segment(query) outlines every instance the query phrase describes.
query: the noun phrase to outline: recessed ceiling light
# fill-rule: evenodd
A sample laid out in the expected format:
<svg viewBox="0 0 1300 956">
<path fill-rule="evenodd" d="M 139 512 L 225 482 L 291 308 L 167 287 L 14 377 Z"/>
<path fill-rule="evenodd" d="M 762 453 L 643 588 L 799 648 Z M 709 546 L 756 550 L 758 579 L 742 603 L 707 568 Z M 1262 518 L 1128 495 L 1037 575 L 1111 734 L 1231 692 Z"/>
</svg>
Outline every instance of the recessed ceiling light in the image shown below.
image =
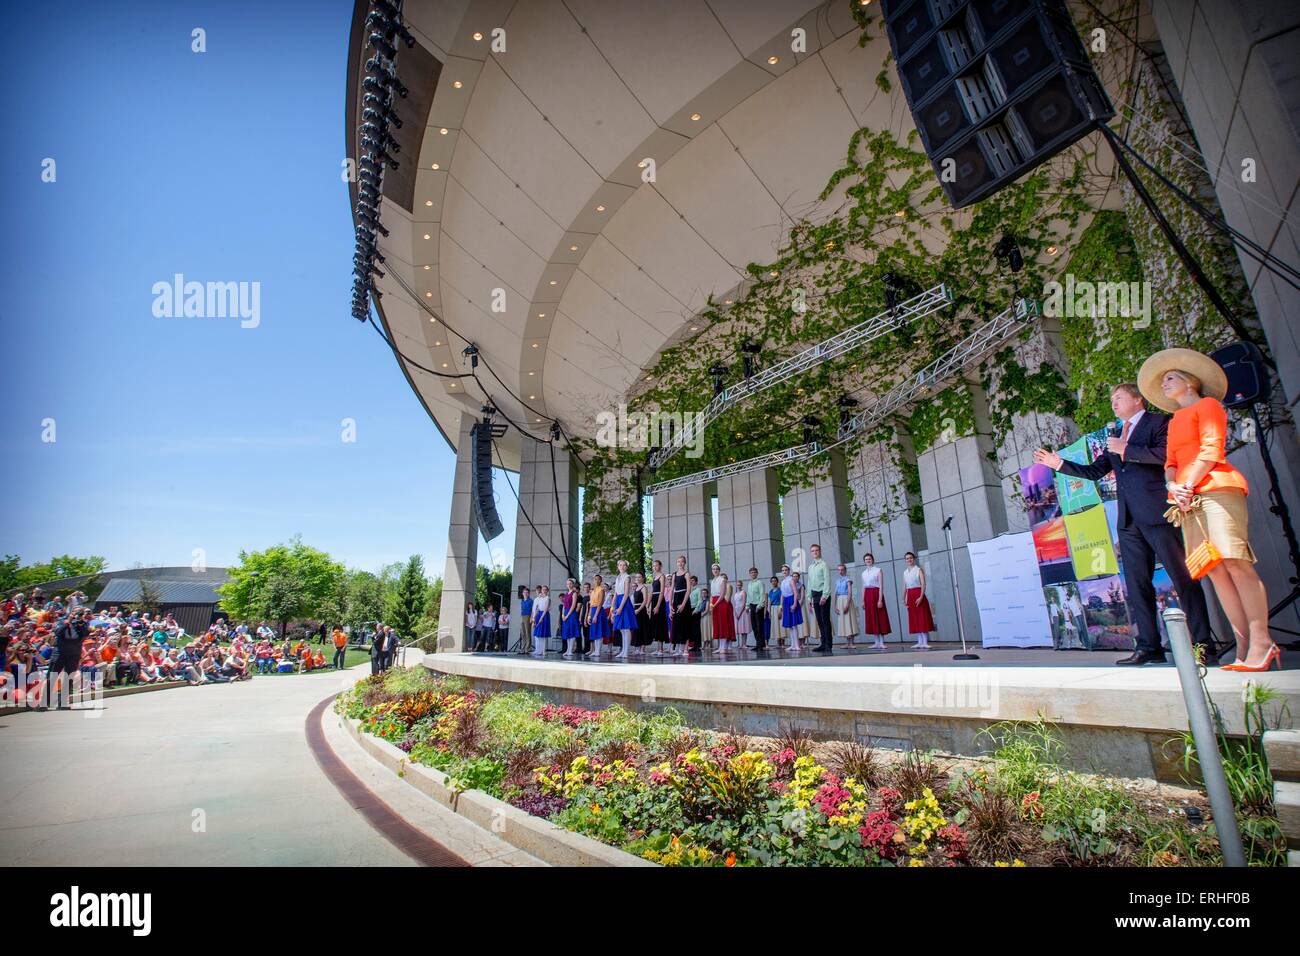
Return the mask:
<svg viewBox="0 0 1300 956">
<path fill-rule="evenodd" d="M 431 200 L 426 200 L 425 202 L 425 206 L 430 208 L 433 204 Z"/>
<path fill-rule="evenodd" d="M 776 278 L 779 274 L 778 270 L 773 270 L 770 272 L 770 276 Z"/>
<path fill-rule="evenodd" d="M 483 40 L 483 34 L 480 32 L 476 32 L 473 34 L 473 38 L 476 42 Z"/>
<path fill-rule="evenodd" d="M 430 292 L 426 292 L 425 294 L 426 298 L 430 298 L 432 297 L 432 293 Z"/>
<path fill-rule="evenodd" d="M 578 250 L 578 246 L 576 245 L 572 245 L 569 247 L 570 251 L 576 251 Z"/>
<path fill-rule="evenodd" d="M 1046 250 L 1048 254 L 1053 256 L 1057 254 L 1059 250 L 1056 245 L 1049 245 Z"/>
<path fill-rule="evenodd" d="M 431 167 L 434 171 L 440 169 L 440 164 L 436 163 L 432 163 Z"/>
<path fill-rule="evenodd" d="M 528 373 L 529 376 L 534 376 L 536 372 L 530 371 Z"/>
<path fill-rule="evenodd" d="M 531 347 L 535 349 L 539 347 L 539 343 L 534 342 L 534 344 L 533 342 Z"/>
<path fill-rule="evenodd" d="M 461 89 L 463 85 L 462 81 L 457 80 L 453 82 L 453 87 L 457 89 Z"/>
<path fill-rule="evenodd" d="M 548 285 L 554 286 L 557 284 L 557 280 L 550 280 Z"/>
<path fill-rule="evenodd" d="M 733 304 L 733 300 L 731 299 L 725 299 L 723 304 Z"/>
<path fill-rule="evenodd" d="M 895 212 L 895 216 L 900 218 L 905 216 L 905 210 L 901 209 Z"/>
<path fill-rule="evenodd" d="M 429 240 L 432 236 L 429 234 L 424 234 L 423 237 L 425 240 Z"/>
<path fill-rule="evenodd" d="M 596 212 L 603 212 L 606 208 L 602 203 L 596 206 Z"/>
<path fill-rule="evenodd" d="M 696 326 L 691 326 L 689 331 L 695 332 L 693 331 L 698 331 L 698 327 Z"/>
<path fill-rule="evenodd" d="M 775 55 L 768 56 L 768 63 L 773 66 L 779 62 L 779 57 Z"/>
<path fill-rule="evenodd" d="M 422 268 L 426 271 L 430 271 L 431 267 L 432 266 L 426 265 Z"/>
<path fill-rule="evenodd" d="M 443 343 L 439 340 L 435 341 L 435 346 L 439 346 Z"/>
<path fill-rule="evenodd" d="M 696 122 L 700 121 L 701 117 L 701 113 L 693 113 L 690 117 L 692 121 L 696 121 Z"/>
<path fill-rule="evenodd" d="M 443 368 L 447 368 L 448 367 L 448 363 L 443 362 L 442 365 Z"/>
<path fill-rule="evenodd" d="M 439 132 L 443 135 L 447 135 L 449 131 L 448 128 L 442 127 L 444 128 L 440 128 Z"/>
<path fill-rule="evenodd" d="M 542 419 L 538 418 L 534 420 L 537 423 L 541 423 Z"/>
<path fill-rule="evenodd" d="M 536 396 L 530 394 L 529 399 L 531 400 L 535 400 L 536 398 Z"/>
</svg>

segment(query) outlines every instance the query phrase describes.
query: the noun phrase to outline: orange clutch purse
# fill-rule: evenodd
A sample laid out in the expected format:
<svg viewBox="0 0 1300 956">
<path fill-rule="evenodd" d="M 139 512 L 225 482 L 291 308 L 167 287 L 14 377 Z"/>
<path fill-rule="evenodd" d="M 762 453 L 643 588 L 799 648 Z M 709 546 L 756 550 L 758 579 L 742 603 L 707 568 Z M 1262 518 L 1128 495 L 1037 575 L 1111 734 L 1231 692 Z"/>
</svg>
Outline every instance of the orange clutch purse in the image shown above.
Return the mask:
<svg viewBox="0 0 1300 956">
<path fill-rule="evenodd" d="M 1185 513 L 1175 505 L 1165 513 L 1166 519 L 1176 527 L 1181 527 L 1187 513 L 1193 516 L 1202 532 L 1202 542 L 1186 556 L 1185 561 L 1190 576 L 1195 580 L 1203 578 L 1223 561 L 1223 556 L 1209 539 L 1203 522 L 1200 496 L 1194 496 L 1191 502 L 1192 506 L 1189 512 Z"/>
</svg>

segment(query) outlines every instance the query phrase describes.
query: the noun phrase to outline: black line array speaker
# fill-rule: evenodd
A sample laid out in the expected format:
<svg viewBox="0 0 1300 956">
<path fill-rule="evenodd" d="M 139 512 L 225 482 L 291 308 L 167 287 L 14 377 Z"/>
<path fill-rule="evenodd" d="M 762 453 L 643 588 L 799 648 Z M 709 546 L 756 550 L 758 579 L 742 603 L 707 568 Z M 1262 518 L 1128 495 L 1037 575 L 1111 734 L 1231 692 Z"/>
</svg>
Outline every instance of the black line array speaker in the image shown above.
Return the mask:
<svg viewBox="0 0 1300 956">
<path fill-rule="evenodd" d="M 1230 408 L 1244 408 L 1256 403 L 1267 402 L 1271 395 L 1272 384 L 1261 352 L 1252 342 L 1241 341 L 1224 346 L 1209 355 L 1225 372 L 1228 384 L 1227 393 L 1223 403 Z"/>
<path fill-rule="evenodd" d="M 960 209 L 992 194 L 1063 150 L 1114 116 L 1114 111 L 1062 0 L 882 0 L 883 16 L 901 84 L 923 144 L 951 206 Z"/>
<path fill-rule="evenodd" d="M 497 511 L 492 483 L 492 434 L 490 424 L 479 422 L 472 427 L 472 457 L 473 465 L 472 478 L 474 507 L 478 526 L 484 539 L 489 541 L 503 533 L 503 526 Z"/>
</svg>

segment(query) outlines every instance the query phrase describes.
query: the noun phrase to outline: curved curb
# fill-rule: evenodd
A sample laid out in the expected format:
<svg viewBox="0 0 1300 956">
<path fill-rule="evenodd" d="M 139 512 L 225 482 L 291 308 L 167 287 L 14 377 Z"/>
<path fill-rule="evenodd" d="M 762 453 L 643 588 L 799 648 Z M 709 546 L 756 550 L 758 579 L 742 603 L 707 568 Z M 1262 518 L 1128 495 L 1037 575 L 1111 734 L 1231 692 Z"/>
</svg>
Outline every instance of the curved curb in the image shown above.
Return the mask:
<svg viewBox="0 0 1300 956">
<path fill-rule="evenodd" d="M 397 848 L 422 865 L 442 867 L 468 867 L 469 863 L 413 826 L 370 790 L 336 755 L 326 740 L 321 725 L 324 710 L 332 705 L 337 695 L 331 695 L 317 704 L 308 715 L 306 722 L 306 734 L 309 747 L 325 775 L 354 809 L 375 829 Z"/>
<path fill-rule="evenodd" d="M 580 834 L 574 833 L 478 790 L 457 791 L 451 784 L 450 778 L 441 771 L 412 762 L 407 754 L 392 744 L 362 731 L 359 720 L 334 715 L 363 749 L 406 783 L 432 800 L 528 854 L 553 866 L 614 866 L 659 868 L 657 864 Z"/>
</svg>

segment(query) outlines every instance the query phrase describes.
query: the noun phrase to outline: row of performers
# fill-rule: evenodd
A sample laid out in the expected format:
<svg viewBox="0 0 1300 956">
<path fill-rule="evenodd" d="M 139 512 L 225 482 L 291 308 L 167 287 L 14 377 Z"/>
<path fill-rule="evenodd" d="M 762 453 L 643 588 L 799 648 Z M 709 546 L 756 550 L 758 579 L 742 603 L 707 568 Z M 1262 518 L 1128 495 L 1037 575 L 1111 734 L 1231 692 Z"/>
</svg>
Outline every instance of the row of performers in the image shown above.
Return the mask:
<svg viewBox="0 0 1300 956">
<path fill-rule="evenodd" d="M 870 554 L 865 555 L 858 588 L 842 563 L 833 577 L 814 544 L 812 561 L 804 574 L 784 566 L 764 583 L 756 567 L 749 568 L 748 580 L 732 582 L 716 563 L 707 589 L 688 570 L 685 556 L 678 556 L 674 573 L 664 573 L 660 560 L 654 560 L 651 575 L 629 574 L 627 560 L 619 560 L 617 576 L 608 584 L 599 573 L 581 587 L 570 577 L 562 594 L 553 597 L 547 584 L 521 590 L 521 611 L 532 642 L 532 656 L 544 656 L 546 642 L 553 633 L 562 639 L 565 659 L 581 655 L 594 660 L 619 646 L 613 657 L 688 657 L 699 654 L 705 644 L 712 642 L 721 656 L 746 645 L 752 635 L 755 649 L 765 651 L 775 634 L 779 647 L 802 651 L 801 638 L 810 639 L 814 622 L 818 632 L 818 650 L 829 652 L 836 637 L 843 638 L 850 649 L 861 632 L 873 638 L 875 649 L 884 649 L 884 636 L 892 632 L 881 571 Z M 926 591 L 926 577 L 913 552 L 906 552 L 902 601 L 907 610 L 908 632 L 916 638 L 916 649 L 929 649 L 929 634 L 936 629 Z"/>
</svg>

